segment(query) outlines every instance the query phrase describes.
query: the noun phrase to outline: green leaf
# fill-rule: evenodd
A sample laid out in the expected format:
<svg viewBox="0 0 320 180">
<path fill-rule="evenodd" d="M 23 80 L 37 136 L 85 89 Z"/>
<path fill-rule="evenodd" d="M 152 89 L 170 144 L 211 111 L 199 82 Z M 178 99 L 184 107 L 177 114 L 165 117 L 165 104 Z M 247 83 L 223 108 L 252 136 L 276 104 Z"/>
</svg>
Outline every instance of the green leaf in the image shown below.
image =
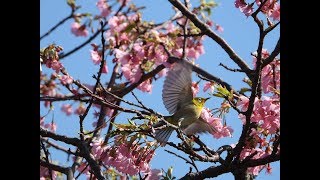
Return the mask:
<svg viewBox="0 0 320 180">
<path fill-rule="evenodd" d="M 211 15 L 211 8 L 209 7 L 205 7 L 204 9 L 205 13 L 206 11 L 209 16 Z"/>
<path fill-rule="evenodd" d="M 130 24 L 121 32 L 129 33 L 135 26 L 136 28 L 136 24 L 134 23 Z"/>
<path fill-rule="evenodd" d="M 245 93 L 246 92 L 251 91 L 251 89 L 249 88 L 241 88 L 239 92 L 241 94 Z"/>
<path fill-rule="evenodd" d="M 67 4 L 73 9 L 76 7 L 75 0 L 67 0 Z"/>
<path fill-rule="evenodd" d="M 213 93 L 215 94 L 211 94 L 214 96 L 223 98 L 226 97 L 222 94 L 218 93 Z"/>
<path fill-rule="evenodd" d="M 128 122 L 132 125 L 136 126 L 135 122 L 129 119 L 128 118 Z"/>
</svg>

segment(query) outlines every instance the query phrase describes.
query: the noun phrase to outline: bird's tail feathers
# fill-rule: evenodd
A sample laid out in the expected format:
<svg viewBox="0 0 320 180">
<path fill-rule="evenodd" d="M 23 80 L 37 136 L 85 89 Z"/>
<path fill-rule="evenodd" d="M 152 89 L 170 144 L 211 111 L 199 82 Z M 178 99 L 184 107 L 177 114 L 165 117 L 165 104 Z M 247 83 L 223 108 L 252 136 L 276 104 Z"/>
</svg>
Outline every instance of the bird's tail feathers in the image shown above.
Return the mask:
<svg viewBox="0 0 320 180">
<path fill-rule="evenodd" d="M 165 146 L 174 129 L 170 127 L 168 127 L 164 129 L 156 130 L 156 132 L 155 139 L 159 142 L 161 146 Z"/>
</svg>

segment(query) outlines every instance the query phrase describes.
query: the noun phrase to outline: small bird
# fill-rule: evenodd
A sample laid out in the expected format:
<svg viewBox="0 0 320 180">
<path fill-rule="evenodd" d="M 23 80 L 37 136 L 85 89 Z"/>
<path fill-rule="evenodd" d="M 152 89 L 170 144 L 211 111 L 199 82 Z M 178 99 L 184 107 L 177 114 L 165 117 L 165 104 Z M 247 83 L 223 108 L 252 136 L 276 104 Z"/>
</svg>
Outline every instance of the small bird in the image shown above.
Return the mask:
<svg viewBox="0 0 320 180">
<path fill-rule="evenodd" d="M 169 116 L 165 116 L 164 119 L 168 122 L 174 125 L 179 127 L 186 135 L 190 135 L 194 134 L 207 132 L 211 133 L 216 132 L 216 129 L 210 125 L 203 119 L 200 116 L 205 103 L 209 98 L 193 97 L 192 88 L 192 66 L 184 60 L 182 60 L 175 63 L 168 73 L 164 82 L 162 93 L 162 97 L 164 105 L 171 115 Z M 163 129 L 156 130 L 155 135 L 155 139 L 159 142 L 161 146 L 164 146 L 168 140 L 174 129 L 171 127 L 167 127 Z M 163 126 L 166 124 L 164 121 L 160 121 L 153 126 L 158 127 Z"/>
</svg>

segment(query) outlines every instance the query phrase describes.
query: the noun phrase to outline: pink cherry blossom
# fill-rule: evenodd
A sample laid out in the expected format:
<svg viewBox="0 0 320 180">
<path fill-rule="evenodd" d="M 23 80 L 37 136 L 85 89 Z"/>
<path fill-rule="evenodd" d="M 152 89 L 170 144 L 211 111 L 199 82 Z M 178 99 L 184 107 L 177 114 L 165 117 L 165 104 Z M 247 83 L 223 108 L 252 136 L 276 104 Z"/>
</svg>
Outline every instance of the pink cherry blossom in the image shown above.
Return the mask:
<svg viewBox="0 0 320 180">
<path fill-rule="evenodd" d="M 142 72 L 139 64 L 136 65 L 132 64 L 124 64 L 121 68 L 122 71 L 125 78 L 129 80 L 131 83 L 135 83 L 135 82 L 139 81 L 142 75 Z"/>
<path fill-rule="evenodd" d="M 101 158 L 101 159 L 105 165 L 111 166 L 115 167 L 118 171 L 125 174 L 129 174 L 131 176 L 135 175 L 140 172 L 145 173 L 149 173 L 150 171 L 149 163 L 154 155 L 154 150 L 151 149 L 146 147 L 142 147 L 136 143 L 134 142 L 132 143 L 121 143 L 118 145 L 114 145 L 113 147 L 109 147 L 102 153 Z"/>
<path fill-rule="evenodd" d="M 199 90 L 199 86 L 197 82 L 192 82 L 192 87 L 191 85 L 193 96 L 194 97 L 196 97 L 197 93 L 198 95 Z"/>
<path fill-rule="evenodd" d="M 271 18 L 272 16 L 273 20 L 278 21 L 280 21 L 280 4 L 276 3 L 275 3 L 274 7 L 270 16 Z"/>
<path fill-rule="evenodd" d="M 258 123 L 259 127 L 267 131 L 268 133 L 273 134 L 280 128 L 280 104 L 278 99 L 276 99 L 266 96 L 262 96 L 261 99 L 256 98 L 254 104 L 253 112 L 251 116 L 251 122 L 255 122 Z M 245 106 L 248 106 L 248 102 L 247 98 L 240 96 L 240 101 L 238 101 L 237 106 L 241 108 L 242 110 L 248 108 Z M 239 114 L 239 118 L 241 119 L 244 124 L 245 122 L 245 116 L 241 114 Z"/>
<path fill-rule="evenodd" d="M 251 15 L 253 12 L 253 3 L 252 5 L 248 5 L 247 2 L 246 4 L 244 0 L 236 0 L 235 3 L 234 2 L 236 8 L 239 8 L 240 12 L 244 13 L 247 17 Z"/>
<path fill-rule="evenodd" d="M 150 79 L 143 81 L 137 88 L 143 92 L 146 92 L 151 93 L 152 89 L 151 79 L 150 81 Z"/>
<path fill-rule="evenodd" d="M 56 123 L 53 122 L 49 125 L 51 125 L 50 128 L 51 131 L 54 132 L 56 131 L 57 127 Z"/>
<path fill-rule="evenodd" d="M 172 52 L 174 56 L 181 57 L 182 56 L 182 52 L 183 52 L 182 48 L 178 48 L 180 49 L 173 49 Z"/>
<path fill-rule="evenodd" d="M 81 25 L 77 22 L 73 22 L 71 25 L 71 32 L 76 36 L 82 36 L 86 37 L 88 34 L 88 30 L 87 30 L 85 25 Z"/>
<path fill-rule="evenodd" d="M 100 159 L 101 156 L 104 151 L 110 147 L 108 146 L 104 146 L 103 144 L 104 140 L 101 138 L 94 138 L 90 144 L 91 148 L 92 147 L 91 151 L 93 155 L 94 155 L 96 159 Z"/>
<path fill-rule="evenodd" d="M 248 156 L 253 153 L 257 153 L 258 154 L 254 155 L 252 159 L 259 159 L 265 157 L 267 154 L 262 149 L 258 148 L 253 149 L 249 148 L 249 149 L 246 148 L 245 150 L 244 148 L 240 154 L 240 159 L 242 160 L 246 158 Z M 250 174 L 254 175 L 258 175 L 261 170 L 266 166 L 264 165 L 260 165 L 262 166 L 249 167 L 247 171 Z"/>
<path fill-rule="evenodd" d="M 206 23 L 207 25 L 212 26 L 214 25 L 213 21 L 211 20 L 207 20 Z"/>
<path fill-rule="evenodd" d="M 50 174 L 48 168 L 41 166 L 40 167 L 40 180 L 43 180 L 50 179 Z M 52 178 L 55 179 L 57 178 L 57 172 L 52 170 Z"/>
<path fill-rule="evenodd" d="M 206 82 L 204 86 L 203 91 L 206 92 L 209 88 L 210 90 L 210 92 L 213 93 L 214 89 L 214 83 L 212 82 Z"/>
<path fill-rule="evenodd" d="M 221 33 L 224 31 L 223 27 L 218 24 L 217 23 L 215 28 L 216 30 L 217 31 Z"/>
<path fill-rule="evenodd" d="M 102 69 L 102 73 L 108 73 L 108 67 L 106 63 L 105 63 Z"/>
<path fill-rule="evenodd" d="M 71 104 L 66 104 L 62 105 L 61 111 L 65 113 L 66 113 L 67 116 L 70 116 L 72 113 L 73 112 Z"/>
<path fill-rule="evenodd" d="M 139 18 L 139 14 L 135 13 L 133 14 L 128 15 L 128 21 L 133 22 L 137 21 Z"/>
<path fill-rule="evenodd" d="M 157 169 L 153 169 L 148 173 L 147 173 L 148 175 L 145 180 L 160 180 L 162 178 L 162 174 L 163 174 L 161 170 Z"/>
<path fill-rule="evenodd" d="M 106 0 L 98 0 L 98 3 L 97 1 L 96 5 L 101 13 L 102 18 L 103 17 L 107 17 L 111 12 L 111 9 L 107 3 Z"/>
<path fill-rule="evenodd" d="M 92 60 L 95 65 L 101 64 L 100 63 L 102 59 L 101 56 L 98 51 L 92 50 L 90 50 L 90 55 Z"/>
<path fill-rule="evenodd" d="M 231 137 L 233 132 L 233 130 L 232 128 L 228 126 L 224 126 L 222 123 L 222 119 L 220 118 L 214 117 L 213 115 L 208 108 L 203 108 L 201 115 L 202 119 L 204 119 L 209 125 L 213 126 L 216 130 L 217 131 L 212 134 L 213 136 L 213 137 L 218 139 L 224 137 Z"/>
<path fill-rule="evenodd" d="M 244 0 L 236 0 L 235 3 L 234 3 L 236 8 L 242 8 L 246 6 L 246 2 L 245 4 Z"/>
<path fill-rule="evenodd" d="M 73 82 L 73 78 L 72 77 L 67 75 L 64 75 L 60 77 L 60 80 L 63 85 L 72 84 Z"/>
<path fill-rule="evenodd" d="M 177 28 L 172 22 L 168 22 L 170 23 L 167 23 L 165 27 L 167 32 L 167 33 L 171 33 L 177 30 Z"/>
<path fill-rule="evenodd" d="M 245 97 L 247 96 L 240 95 L 239 99 L 237 103 L 237 105 L 241 110 L 242 111 L 247 111 L 247 109 L 249 105 L 249 98 Z"/>
<path fill-rule="evenodd" d="M 74 113 L 78 115 L 80 115 L 84 114 L 84 113 L 86 109 L 84 105 L 82 104 L 80 104 L 77 109 L 76 109 Z"/>
<path fill-rule="evenodd" d="M 245 6 L 242 10 L 242 11 L 247 17 L 251 15 L 253 12 L 253 7 L 249 5 Z"/>
<path fill-rule="evenodd" d="M 119 15 L 117 16 L 113 16 L 109 19 L 108 24 L 110 28 L 110 30 L 112 33 L 111 35 L 116 32 L 117 33 L 121 32 L 123 30 L 127 27 L 128 24 L 129 23 L 124 21 L 127 19 L 124 15 Z"/>
<path fill-rule="evenodd" d="M 53 68 L 51 69 L 55 70 L 56 73 L 59 73 L 61 68 L 64 66 L 58 61 L 54 59 L 55 60 L 50 60 L 46 61 L 46 66 L 49 68 Z"/>
</svg>

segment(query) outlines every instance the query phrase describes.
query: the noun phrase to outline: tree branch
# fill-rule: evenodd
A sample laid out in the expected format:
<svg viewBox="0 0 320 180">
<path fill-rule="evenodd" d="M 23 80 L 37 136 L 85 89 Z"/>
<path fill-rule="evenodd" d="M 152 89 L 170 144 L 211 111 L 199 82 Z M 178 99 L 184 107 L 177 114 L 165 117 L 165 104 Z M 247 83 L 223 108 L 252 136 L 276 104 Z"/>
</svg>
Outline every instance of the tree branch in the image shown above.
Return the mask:
<svg viewBox="0 0 320 180">
<path fill-rule="evenodd" d="M 45 146 L 42 140 L 40 140 L 41 146 L 45 154 L 45 158 L 47 163 L 50 163 L 49 156 L 49 152 Z M 51 180 L 53 180 L 52 171 L 52 169 L 48 167 L 49 175 Z"/>
<path fill-rule="evenodd" d="M 43 34 L 40 38 L 40 40 L 47 36 L 55 30 L 55 29 L 61 25 L 66 21 L 67 21 L 67 20 L 72 18 L 75 11 L 73 10 L 72 10 L 71 14 L 63 19 L 50 29 L 47 33 Z"/>
<path fill-rule="evenodd" d="M 50 163 L 47 162 L 40 159 L 40 165 L 49 169 L 53 169 L 52 170 L 60 172 L 67 175 L 68 174 L 68 170 L 69 168 L 57 165 Z"/>
<path fill-rule="evenodd" d="M 199 171 L 197 167 L 194 162 L 193 160 L 192 162 L 185 158 L 175 153 L 168 150 L 165 150 L 165 151 L 178 157 L 186 161 L 186 163 L 190 164 L 195 168 L 197 172 Z"/>
<path fill-rule="evenodd" d="M 252 159 L 242 164 L 241 162 L 241 166 L 249 167 L 253 167 L 261 165 L 264 165 L 272 162 L 279 161 L 280 159 L 280 154 L 277 154 L 273 155 L 269 155 L 263 158 L 257 159 Z"/>
<path fill-rule="evenodd" d="M 201 31 L 203 33 L 208 36 L 221 46 L 229 56 L 246 74 L 249 78 L 252 78 L 251 71 L 251 70 L 244 60 L 241 59 L 235 52 L 227 43 L 225 40 L 218 36 L 215 32 L 211 30 L 209 26 L 201 21 L 195 14 L 191 12 L 178 0 L 168 0 L 171 4 L 181 11 L 182 14 L 184 15 L 194 23 Z"/>
<path fill-rule="evenodd" d="M 230 168 L 229 168 L 225 166 L 221 165 L 216 167 L 214 166 L 212 166 L 210 167 L 205 170 L 199 172 L 193 173 L 189 173 L 185 175 L 185 176 L 180 179 L 182 180 L 199 179 L 211 178 L 216 177 L 222 174 L 230 172 Z"/>
<path fill-rule="evenodd" d="M 280 52 L 280 37 L 279 40 L 277 42 L 276 46 L 270 55 L 270 56 L 265 59 L 262 64 L 262 67 L 264 67 L 273 61 L 275 58 Z"/>
<path fill-rule="evenodd" d="M 42 128 L 41 126 L 40 128 L 40 135 L 43 137 L 49 137 L 55 140 L 65 142 L 63 143 L 69 144 L 74 146 L 78 146 L 82 143 L 81 142 L 79 139 L 75 138 L 71 138 L 63 135 L 59 135 L 51 132 Z"/>
<path fill-rule="evenodd" d="M 243 163 L 237 164 L 232 164 L 229 166 L 222 165 L 215 167 L 216 166 L 212 166 L 202 171 L 194 173 L 187 173 L 183 178 L 182 176 L 181 180 L 198 179 L 213 178 L 225 173 L 233 172 L 237 171 L 241 168 L 255 167 L 256 166 L 263 165 L 280 160 L 280 155 L 270 155 L 263 158 L 257 159 L 253 159 L 246 162 L 242 164 Z"/>
</svg>

